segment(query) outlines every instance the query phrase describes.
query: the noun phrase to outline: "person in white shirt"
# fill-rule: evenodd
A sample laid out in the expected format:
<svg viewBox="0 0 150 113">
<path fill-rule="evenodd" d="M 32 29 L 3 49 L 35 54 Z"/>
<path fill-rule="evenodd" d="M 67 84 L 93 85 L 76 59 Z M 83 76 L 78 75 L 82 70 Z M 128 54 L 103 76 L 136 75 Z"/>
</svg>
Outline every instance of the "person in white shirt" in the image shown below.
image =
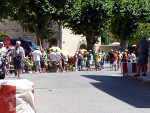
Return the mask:
<svg viewBox="0 0 150 113">
<path fill-rule="evenodd" d="M 52 52 L 50 54 L 50 58 L 52 62 L 52 71 L 55 72 L 57 71 L 56 67 L 57 67 L 56 63 L 57 59 L 56 52 L 52 50 L 51 49 Z"/>
<path fill-rule="evenodd" d="M 136 61 L 136 57 L 135 52 L 134 50 L 132 54 L 131 53 L 132 62 L 135 62 Z"/>
<path fill-rule="evenodd" d="M 36 66 L 36 73 L 38 73 L 38 71 L 41 72 L 41 68 L 40 59 L 42 55 L 41 50 L 40 52 L 39 47 L 36 47 L 36 51 L 35 49 L 32 55 L 34 56 L 32 57 L 34 62 Z"/>
<path fill-rule="evenodd" d="M 3 48 L 3 42 L 0 42 L 0 51 L 3 53 L 0 55 L 5 55 L 6 50 L 4 46 Z"/>
<path fill-rule="evenodd" d="M 21 47 L 21 42 L 20 41 L 16 41 L 16 45 L 13 49 L 12 52 L 12 56 L 14 64 L 15 72 L 15 76 L 19 75 L 18 76 L 19 79 L 20 77 L 20 76 L 19 73 L 20 75 L 22 68 L 23 70 L 23 60 L 25 57 L 25 53 L 23 47 Z"/>
<path fill-rule="evenodd" d="M 57 60 L 59 67 L 59 72 L 63 71 L 62 66 L 62 57 L 60 53 L 60 51 L 59 53 L 57 48 L 56 50 L 56 54 Z"/>
</svg>

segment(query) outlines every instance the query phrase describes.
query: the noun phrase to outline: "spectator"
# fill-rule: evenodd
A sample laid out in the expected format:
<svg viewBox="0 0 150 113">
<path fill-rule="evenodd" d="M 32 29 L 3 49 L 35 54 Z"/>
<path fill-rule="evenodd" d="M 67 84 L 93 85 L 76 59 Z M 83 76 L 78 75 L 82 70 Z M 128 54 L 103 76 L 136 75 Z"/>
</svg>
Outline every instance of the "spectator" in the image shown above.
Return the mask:
<svg viewBox="0 0 150 113">
<path fill-rule="evenodd" d="M 110 53 L 109 51 L 110 63 L 110 68 L 114 69 L 113 68 L 114 56 L 113 50 L 112 48 Z"/>
<path fill-rule="evenodd" d="M 117 70 L 117 66 L 118 58 L 117 53 L 118 55 L 118 51 L 117 50 L 114 54 L 114 67 L 116 72 Z"/>
<path fill-rule="evenodd" d="M 75 67 L 75 71 L 78 71 L 78 58 L 77 51 L 74 56 L 74 61 L 75 65 L 74 63 Z"/>
<path fill-rule="evenodd" d="M 123 55 L 124 62 L 127 62 L 128 60 L 128 51 L 129 50 L 125 49 L 124 56 Z"/>
<path fill-rule="evenodd" d="M 57 66 L 56 63 L 57 60 L 56 53 L 54 50 L 50 50 L 52 51 L 50 54 L 50 58 L 52 62 L 52 72 L 56 72 L 57 71 L 56 66 Z"/>
<path fill-rule="evenodd" d="M 88 71 L 89 67 L 88 56 L 88 52 L 86 52 L 85 57 L 86 67 L 86 71 Z"/>
<path fill-rule="evenodd" d="M 44 49 L 41 50 L 42 55 L 41 55 L 40 64 L 41 64 L 41 72 L 45 72 L 45 61 L 47 60 L 47 57 L 46 57 L 46 60 L 45 60 L 45 54 L 44 54 L 45 51 L 44 51 Z M 47 56 L 47 55 L 46 55 Z"/>
<path fill-rule="evenodd" d="M 19 46 L 21 45 L 21 42 L 20 41 L 16 41 L 16 45 L 13 49 L 12 52 L 12 56 L 14 64 L 15 72 L 15 76 L 19 75 L 18 76 L 19 79 L 20 77 L 21 71 L 23 68 L 23 60 L 25 57 L 25 53 L 23 47 Z"/>
<path fill-rule="evenodd" d="M 133 62 L 137 61 L 136 60 L 136 57 L 135 52 L 134 50 L 131 55 L 132 61 Z"/>
<path fill-rule="evenodd" d="M 62 71 L 65 72 L 64 70 L 65 64 L 65 59 L 63 53 L 59 53 L 61 54 L 62 62 Z"/>
<path fill-rule="evenodd" d="M 147 40 L 146 39 L 147 35 L 146 34 L 142 34 L 141 37 L 141 41 L 140 39 L 137 45 L 138 50 L 139 48 L 139 57 L 137 62 L 138 68 L 137 74 L 134 76 L 140 76 L 141 65 L 144 64 L 144 72 L 142 76 L 146 76 L 147 65 L 148 61 L 148 57 L 149 49 L 148 51 L 149 47 L 149 44 Z"/>
<path fill-rule="evenodd" d="M 121 63 L 122 57 L 120 53 L 120 50 L 118 53 L 118 70 L 121 66 Z"/>
<path fill-rule="evenodd" d="M 69 55 L 65 55 L 64 58 L 65 62 L 64 65 L 65 63 L 64 70 L 67 71 L 68 71 L 68 67 Z"/>
<path fill-rule="evenodd" d="M 132 62 L 132 57 L 130 52 L 129 52 L 127 57 L 128 61 L 128 62 Z"/>
<path fill-rule="evenodd" d="M 82 66 L 81 68 L 82 62 L 82 58 L 81 51 L 79 51 L 78 56 L 78 70 L 81 71 L 82 69 L 81 70 Z"/>
<path fill-rule="evenodd" d="M 3 42 L 0 42 L 0 51 L 3 53 L 0 55 L 5 55 L 6 50 L 4 46 L 3 48 Z"/>
<path fill-rule="evenodd" d="M 92 70 L 91 67 L 92 63 L 92 59 L 93 55 L 92 54 L 92 50 L 89 50 L 88 59 L 89 64 L 88 62 L 89 66 L 89 70 L 91 71 Z"/>
<path fill-rule="evenodd" d="M 48 63 L 47 71 L 50 72 L 51 71 L 50 67 L 51 68 L 49 64 L 50 64 L 51 59 L 50 58 L 50 50 L 47 50 L 46 55 L 47 53 L 47 65 Z"/>
<path fill-rule="evenodd" d="M 98 54 L 96 54 L 95 57 L 95 65 L 96 71 L 99 70 L 100 72 L 100 63 L 101 59 Z M 100 60 L 98 59 L 100 58 Z"/>
<path fill-rule="evenodd" d="M 106 60 L 106 55 L 103 49 L 102 51 L 102 55 L 103 59 L 102 57 L 102 61 L 101 65 L 102 63 L 102 67 L 104 70 L 105 58 Z"/>
<path fill-rule="evenodd" d="M 36 50 L 33 51 L 33 60 L 35 64 L 36 69 L 36 73 L 41 72 L 41 65 L 40 61 L 42 54 L 40 50 L 39 51 L 39 47 L 36 47 Z"/>
<path fill-rule="evenodd" d="M 56 50 L 56 55 L 58 64 L 59 72 L 63 71 L 62 66 L 62 62 L 61 59 L 62 61 L 62 57 L 60 53 L 60 51 L 59 53 L 57 48 Z M 58 70 L 57 71 L 58 73 Z"/>
<path fill-rule="evenodd" d="M 100 63 L 100 67 L 101 69 L 103 64 L 102 63 L 103 59 L 103 55 L 101 51 L 100 50 L 99 48 L 98 55 L 101 59 L 102 61 Z"/>
</svg>

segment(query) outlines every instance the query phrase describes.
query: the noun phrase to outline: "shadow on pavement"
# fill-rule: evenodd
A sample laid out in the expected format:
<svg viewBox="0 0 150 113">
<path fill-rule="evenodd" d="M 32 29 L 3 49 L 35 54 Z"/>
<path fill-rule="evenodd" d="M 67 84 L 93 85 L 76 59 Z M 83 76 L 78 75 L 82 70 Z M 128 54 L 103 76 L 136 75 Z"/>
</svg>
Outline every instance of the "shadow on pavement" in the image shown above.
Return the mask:
<svg viewBox="0 0 150 113">
<path fill-rule="evenodd" d="M 100 82 L 91 82 L 91 84 L 100 90 L 116 98 L 129 104 L 138 108 L 150 108 L 150 86 L 146 84 L 142 83 L 141 82 L 130 79 L 129 79 L 122 77 L 101 75 L 81 75 L 84 77 L 98 81 Z"/>
</svg>

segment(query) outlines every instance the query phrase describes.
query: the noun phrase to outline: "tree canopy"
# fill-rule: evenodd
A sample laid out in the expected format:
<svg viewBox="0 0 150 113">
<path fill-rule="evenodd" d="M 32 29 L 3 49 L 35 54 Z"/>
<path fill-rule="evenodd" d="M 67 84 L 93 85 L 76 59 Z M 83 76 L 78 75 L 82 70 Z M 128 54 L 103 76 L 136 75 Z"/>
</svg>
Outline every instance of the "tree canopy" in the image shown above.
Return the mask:
<svg viewBox="0 0 150 113">
<path fill-rule="evenodd" d="M 53 32 L 53 29 L 52 31 L 51 27 L 54 22 L 62 21 L 60 20 L 66 20 L 69 12 L 70 7 L 72 7 L 73 3 L 74 0 L 57 0 L 57 3 L 56 0 L 28 0 L 28 1 L 19 7 L 18 8 L 15 13 L 13 13 L 11 14 L 12 20 L 16 20 L 17 21 L 24 27 L 29 27 L 30 29 L 31 30 L 35 32 L 38 39 L 41 38 L 48 38 L 47 36 Z"/>
<path fill-rule="evenodd" d="M 150 1 L 148 0 L 113 0 L 114 4 L 112 12 L 113 16 L 111 22 L 110 30 L 112 34 L 113 34 L 115 38 L 120 39 L 123 43 L 131 38 L 133 38 L 133 36 L 136 32 L 140 22 L 144 22 L 148 21 L 148 20 L 150 13 Z M 123 48 L 124 49 L 127 47 Z"/>
<path fill-rule="evenodd" d="M 97 37 L 94 36 L 100 36 L 100 34 L 104 31 L 102 30 L 108 26 L 108 25 L 111 14 L 111 10 L 113 5 L 111 1 L 109 0 L 76 0 L 76 3 L 75 3 L 69 19 L 65 25 L 65 27 L 70 28 L 73 32 L 73 33 L 77 34 L 81 34 L 85 36 L 86 36 L 87 44 L 87 49 L 93 49 L 94 42 L 97 42 L 93 40 Z"/>
</svg>

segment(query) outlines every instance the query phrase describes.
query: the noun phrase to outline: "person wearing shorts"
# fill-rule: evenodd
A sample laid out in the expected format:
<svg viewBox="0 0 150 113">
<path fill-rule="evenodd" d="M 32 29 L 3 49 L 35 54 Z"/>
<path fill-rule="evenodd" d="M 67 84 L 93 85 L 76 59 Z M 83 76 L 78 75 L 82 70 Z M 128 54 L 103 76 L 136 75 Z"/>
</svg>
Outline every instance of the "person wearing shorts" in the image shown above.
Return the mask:
<svg viewBox="0 0 150 113">
<path fill-rule="evenodd" d="M 118 55 L 118 70 L 121 66 L 121 59 L 122 61 L 121 55 L 119 50 L 117 57 Z"/>
<path fill-rule="evenodd" d="M 100 63 L 101 59 L 99 55 L 97 53 L 95 56 L 95 65 L 96 71 L 99 70 L 100 72 Z"/>
<path fill-rule="evenodd" d="M 143 64 L 144 66 L 144 74 L 143 72 L 142 76 L 146 76 L 147 69 L 148 57 L 149 49 L 148 51 L 149 47 L 149 44 L 147 40 L 146 39 L 147 35 L 146 34 L 142 34 L 141 37 L 141 41 L 140 39 L 137 45 L 138 50 L 139 48 L 139 57 L 137 62 L 138 68 L 137 74 L 133 76 L 140 76 L 141 65 Z"/>
<path fill-rule="evenodd" d="M 91 68 L 92 62 L 92 58 L 93 54 L 92 56 L 92 50 L 89 50 L 88 58 L 89 70 L 93 70 Z"/>
<path fill-rule="evenodd" d="M 112 68 L 113 69 L 114 57 L 113 49 L 112 48 L 110 53 L 109 51 L 110 63 L 110 68 Z"/>
<path fill-rule="evenodd" d="M 14 64 L 15 72 L 15 76 L 19 75 L 18 76 L 19 79 L 20 77 L 21 71 L 23 68 L 23 60 L 25 57 L 25 53 L 23 47 L 21 47 L 21 42 L 20 41 L 16 41 L 16 47 L 13 48 L 12 52 L 12 56 Z"/>
<path fill-rule="evenodd" d="M 36 47 L 36 50 L 34 50 L 32 55 L 34 56 L 32 57 L 36 67 L 36 73 L 41 72 L 41 66 L 40 62 L 42 54 L 40 50 L 39 51 L 39 47 Z"/>
<path fill-rule="evenodd" d="M 117 57 L 118 52 L 117 50 L 114 54 L 114 67 L 116 72 L 117 70 L 117 66 L 118 62 L 117 64 L 118 60 L 118 55 Z"/>
<path fill-rule="evenodd" d="M 56 66 L 57 68 L 56 60 L 57 62 L 56 52 L 54 50 L 50 50 L 52 51 L 50 54 L 50 58 L 52 62 L 52 71 L 54 72 L 58 71 L 57 70 Z"/>
</svg>

